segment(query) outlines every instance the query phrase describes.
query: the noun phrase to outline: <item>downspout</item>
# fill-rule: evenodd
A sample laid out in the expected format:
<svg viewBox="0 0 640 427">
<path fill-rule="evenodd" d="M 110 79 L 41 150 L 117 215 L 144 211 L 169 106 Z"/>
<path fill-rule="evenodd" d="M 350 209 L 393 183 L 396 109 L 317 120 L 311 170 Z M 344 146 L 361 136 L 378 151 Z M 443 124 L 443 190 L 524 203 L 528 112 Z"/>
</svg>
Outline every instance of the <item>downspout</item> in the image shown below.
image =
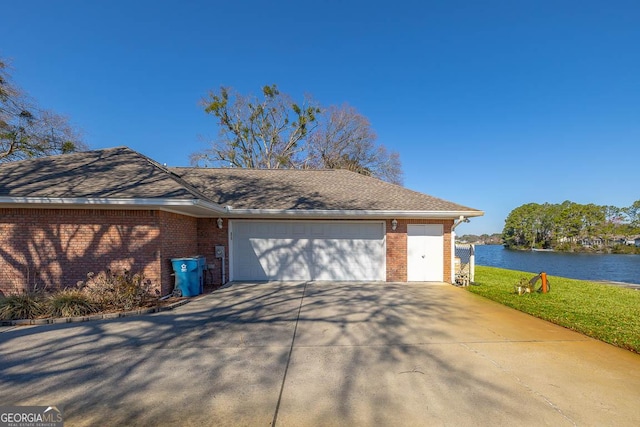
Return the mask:
<svg viewBox="0 0 640 427">
<path fill-rule="evenodd" d="M 455 220 L 453 225 L 451 229 L 452 234 L 453 233 L 456 227 L 462 223 L 469 223 L 470 221 L 469 219 L 462 215 L 460 215 L 460 217 L 456 220 Z"/>
</svg>

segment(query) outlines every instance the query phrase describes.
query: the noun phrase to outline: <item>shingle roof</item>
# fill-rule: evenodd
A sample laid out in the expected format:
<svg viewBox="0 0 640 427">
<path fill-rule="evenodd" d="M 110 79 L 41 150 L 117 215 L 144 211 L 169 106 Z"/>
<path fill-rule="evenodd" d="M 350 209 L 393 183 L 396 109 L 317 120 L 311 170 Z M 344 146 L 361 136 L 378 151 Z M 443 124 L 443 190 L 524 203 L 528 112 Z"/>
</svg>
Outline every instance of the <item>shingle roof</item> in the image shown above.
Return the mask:
<svg viewBox="0 0 640 427">
<path fill-rule="evenodd" d="M 169 198 L 192 199 L 202 197 L 185 183 L 152 160 L 126 147 L 82 152 L 0 164 L 0 196 L 17 197 L 75 198 Z"/>
<path fill-rule="evenodd" d="M 374 210 L 417 211 L 477 211 L 470 208 L 346 170 L 288 170 L 246 169 L 170 168 L 170 170 L 190 183 L 214 202 L 225 206 L 229 205 L 236 209 L 312 210 Z"/>
<path fill-rule="evenodd" d="M 165 168 L 149 158 L 126 147 L 111 148 L 0 164 L 0 198 L 35 198 L 30 203 L 45 199 L 79 199 L 88 198 L 106 200 L 115 199 L 186 200 L 209 203 L 209 209 L 219 212 L 217 205 L 243 210 L 312 211 L 402 211 L 446 213 L 467 213 L 474 216 L 483 214 L 477 210 L 345 170 L 292 170 L 181 168 Z"/>
</svg>

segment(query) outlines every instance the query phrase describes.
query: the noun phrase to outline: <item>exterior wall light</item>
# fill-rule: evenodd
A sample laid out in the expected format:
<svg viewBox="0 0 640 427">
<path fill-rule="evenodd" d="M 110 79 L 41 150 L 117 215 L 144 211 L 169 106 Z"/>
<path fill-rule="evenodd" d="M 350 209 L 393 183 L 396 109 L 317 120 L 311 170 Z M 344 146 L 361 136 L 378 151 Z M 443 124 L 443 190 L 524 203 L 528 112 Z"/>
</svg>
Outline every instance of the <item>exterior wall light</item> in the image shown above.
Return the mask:
<svg viewBox="0 0 640 427">
<path fill-rule="evenodd" d="M 218 218 L 217 221 L 217 227 L 220 229 L 224 228 L 223 227 L 223 220 L 222 218 Z"/>
<path fill-rule="evenodd" d="M 394 232 L 397 229 L 398 221 L 395 219 L 394 218 L 391 222 L 391 227 Z"/>
</svg>

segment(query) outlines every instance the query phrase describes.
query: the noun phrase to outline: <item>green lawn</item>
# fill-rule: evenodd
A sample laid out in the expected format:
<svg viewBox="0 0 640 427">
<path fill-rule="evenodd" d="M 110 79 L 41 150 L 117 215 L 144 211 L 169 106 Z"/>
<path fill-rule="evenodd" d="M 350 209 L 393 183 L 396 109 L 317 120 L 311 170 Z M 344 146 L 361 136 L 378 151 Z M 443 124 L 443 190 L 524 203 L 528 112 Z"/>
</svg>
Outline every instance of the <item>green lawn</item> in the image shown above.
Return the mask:
<svg viewBox="0 0 640 427">
<path fill-rule="evenodd" d="M 617 346 L 640 353 L 640 291 L 579 280 L 549 276 L 551 291 L 546 294 L 537 293 L 518 295 L 514 290 L 514 285 L 518 284 L 521 278 L 531 279 L 536 274 L 490 267 L 477 266 L 475 273 L 475 284 L 466 288 L 472 292 L 524 312 Z M 540 280 L 536 286 L 540 287 Z"/>
</svg>

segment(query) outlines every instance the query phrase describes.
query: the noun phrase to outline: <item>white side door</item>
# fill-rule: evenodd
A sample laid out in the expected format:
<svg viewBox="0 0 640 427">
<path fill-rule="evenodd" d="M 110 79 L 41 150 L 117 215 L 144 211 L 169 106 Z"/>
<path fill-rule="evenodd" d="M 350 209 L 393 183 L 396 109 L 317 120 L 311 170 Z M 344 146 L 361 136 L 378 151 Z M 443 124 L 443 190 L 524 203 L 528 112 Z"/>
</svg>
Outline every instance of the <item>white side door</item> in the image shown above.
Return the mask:
<svg viewBox="0 0 640 427">
<path fill-rule="evenodd" d="M 443 281 L 444 267 L 444 248 L 443 225 L 439 224 L 409 224 L 407 230 L 407 281 L 435 281 L 439 282 Z"/>
</svg>

